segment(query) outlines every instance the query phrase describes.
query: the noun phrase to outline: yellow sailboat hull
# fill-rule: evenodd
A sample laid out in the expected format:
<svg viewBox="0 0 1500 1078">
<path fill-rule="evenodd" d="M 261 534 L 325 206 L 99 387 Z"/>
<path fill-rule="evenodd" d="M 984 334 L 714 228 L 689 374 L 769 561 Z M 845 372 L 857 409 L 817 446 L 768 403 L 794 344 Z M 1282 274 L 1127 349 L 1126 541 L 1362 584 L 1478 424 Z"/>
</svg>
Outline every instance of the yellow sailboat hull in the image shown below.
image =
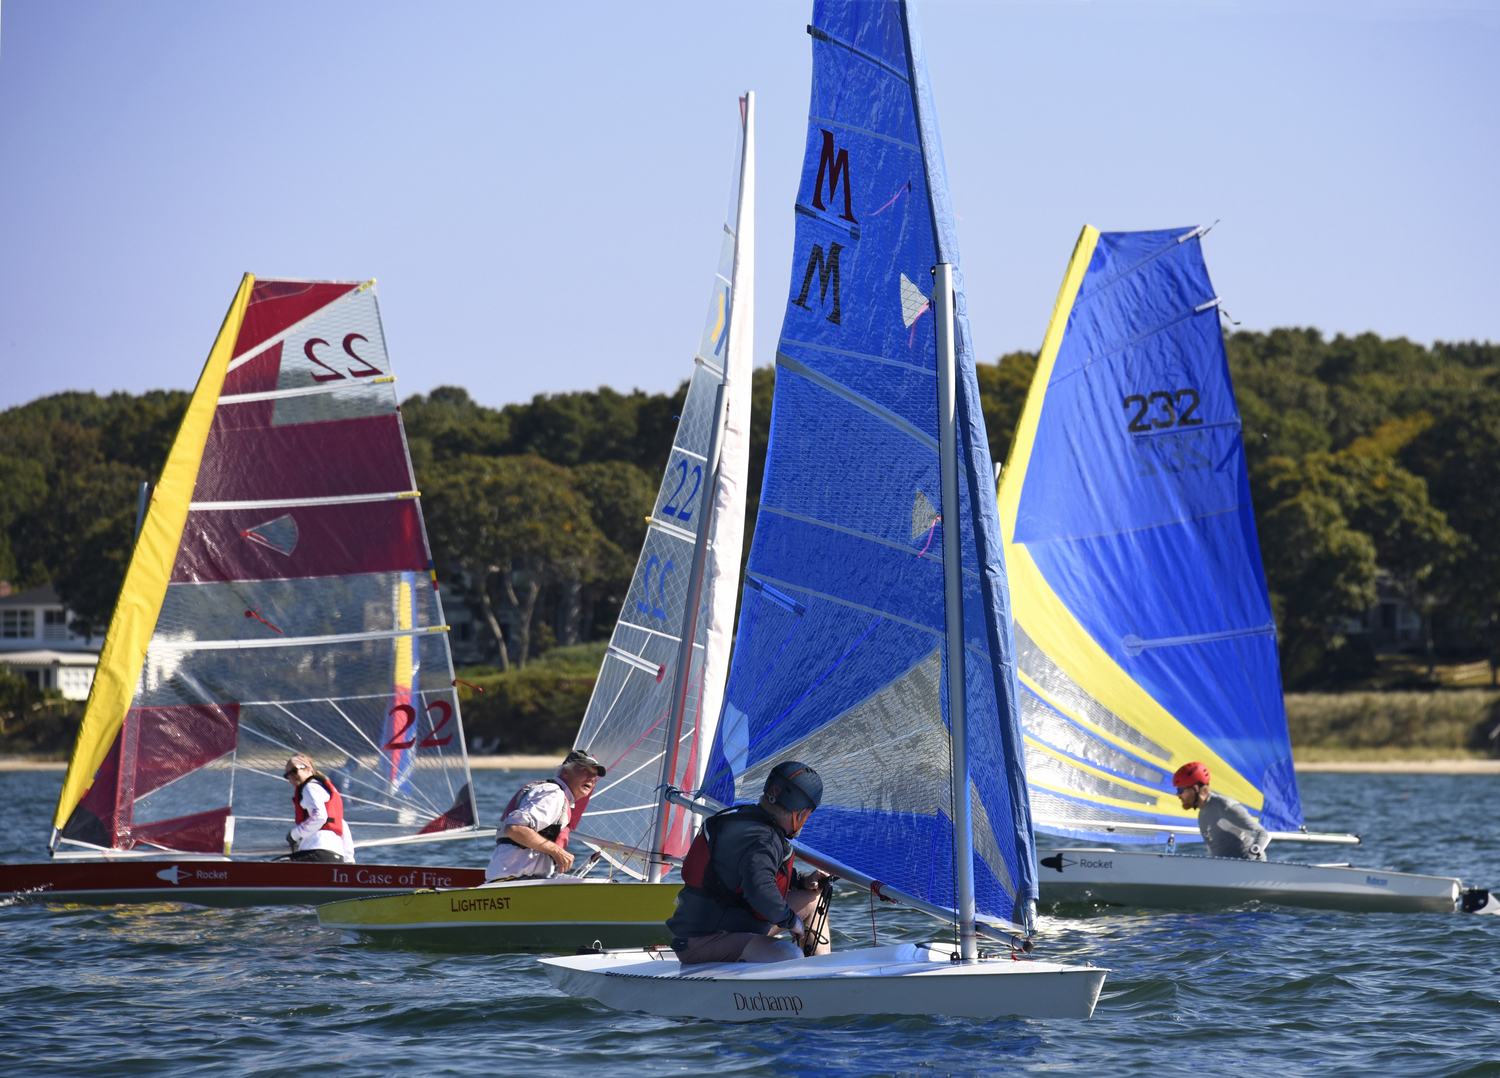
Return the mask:
<svg viewBox="0 0 1500 1078">
<path fill-rule="evenodd" d="M 468 888 L 429 890 L 329 903 L 316 908 L 320 924 L 388 942 L 479 949 L 570 951 L 599 942 L 607 947 L 646 946 L 670 941 L 664 922 L 673 914 L 680 884 L 562 878 L 499 882 Z"/>
</svg>

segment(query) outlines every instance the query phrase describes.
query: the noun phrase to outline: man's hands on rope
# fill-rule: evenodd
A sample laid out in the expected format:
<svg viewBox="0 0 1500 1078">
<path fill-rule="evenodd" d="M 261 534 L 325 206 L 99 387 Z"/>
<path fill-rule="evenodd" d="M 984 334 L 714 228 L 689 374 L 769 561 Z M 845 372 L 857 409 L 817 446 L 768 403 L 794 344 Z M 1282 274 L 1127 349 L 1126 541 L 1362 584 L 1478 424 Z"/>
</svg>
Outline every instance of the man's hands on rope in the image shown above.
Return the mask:
<svg viewBox="0 0 1500 1078">
<path fill-rule="evenodd" d="M 800 889 L 827 894 L 830 898 L 835 877 L 822 870 L 816 870 L 800 878 Z M 787 929 L 793 941 L 806 952 L 811 950 L 809 943 L 816 944 L 821 941 L 809 939 L 809 929 L 800 916 L 794 912 L 792 925 Z M 817 930 L 821 934 L 824 927 L 820 925 Z M 822 919 L 826 925 L 826 916 Z M 823 902 L 829 901 L 826 897 Z"/>
</svg>

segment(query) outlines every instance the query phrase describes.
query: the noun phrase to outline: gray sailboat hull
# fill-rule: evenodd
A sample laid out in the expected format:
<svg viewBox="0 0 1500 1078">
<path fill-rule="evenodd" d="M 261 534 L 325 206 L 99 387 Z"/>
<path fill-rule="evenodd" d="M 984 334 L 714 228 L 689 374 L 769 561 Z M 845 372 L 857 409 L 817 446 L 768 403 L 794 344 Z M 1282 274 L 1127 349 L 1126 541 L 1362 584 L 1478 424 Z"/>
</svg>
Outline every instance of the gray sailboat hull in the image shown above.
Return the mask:
<svg viewBox="0 0 1500 1078">
<path fill-rule="evenodd" d="M 1127 851 L 1106 847 L 1039 848 L 1040 904 L 1096 903 L 1130 907 L 1163 908 L 1195 908 L 1231 906 L 1253 901 L 1300 907 L 1365 912 L 1456 912 L 1463 889 L 1460 879 L 1368 869 L 1342 865 L 1250 861 L 1190 855 Z"/>
</svg>

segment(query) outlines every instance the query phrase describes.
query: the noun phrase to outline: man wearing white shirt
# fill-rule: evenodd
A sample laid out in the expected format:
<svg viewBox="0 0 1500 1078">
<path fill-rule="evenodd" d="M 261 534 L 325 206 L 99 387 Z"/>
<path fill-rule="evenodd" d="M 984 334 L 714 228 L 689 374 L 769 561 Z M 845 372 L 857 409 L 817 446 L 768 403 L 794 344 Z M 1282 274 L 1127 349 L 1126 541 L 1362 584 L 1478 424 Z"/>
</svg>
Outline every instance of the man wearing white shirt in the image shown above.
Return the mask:
<svg viewBox="0 0 1500 1078">
<path fill-rule="evenodd" d="M 544 878 L 570 869 L 575 858 L 567 852 L 568 834 L 577 823 L 598 780 L 606 774 L 606 769 L 587 751 L 575 749 L 568 754 L 556 777 L 527 783 L 513 797 L 503 816 L 494 854 L 485 874 L 486 881 L 516 878 Z"/>
<path fill-rule="evenodd" d="M 299 754 L 287 760 L 284 776 L 294 787 L 293 802 L 296 822 L 287 837 L 293 848 L 290 860 L 334 863 L 355 863 L 355 857 L 351 829 L 345 819 L 342 798 L 330 779 L 316 770 L 309 757 Z"/>
</svg>

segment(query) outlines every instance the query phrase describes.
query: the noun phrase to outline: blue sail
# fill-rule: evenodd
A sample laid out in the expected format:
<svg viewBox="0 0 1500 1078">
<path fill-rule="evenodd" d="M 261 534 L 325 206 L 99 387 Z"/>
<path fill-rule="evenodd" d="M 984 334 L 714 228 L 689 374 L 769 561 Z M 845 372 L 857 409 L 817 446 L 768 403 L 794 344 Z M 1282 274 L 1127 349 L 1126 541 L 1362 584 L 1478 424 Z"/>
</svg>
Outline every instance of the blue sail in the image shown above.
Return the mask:
<svg viewBox="0 0 1500 1078">
<path fill-rule="evenodd" d="M 1001 534 L 941 150 L 918 32 L 907 4 L 819 2 L 810 27 L 814 61 L 809 126 L 798 198 L 792 274 L 782 330 L 767 465 L 721 721 L 703 791 L 723 802 L 756 799 L 769 767 L 788 757 L 809 762 L 825 779 L 825 800 L 800 837 L 807 847 L 926 902 L 953 909 L 955 860 L 947 691 L 936 353 L 932 269 L 939 262 L 955 266 L 958 397 L 963 603 L 976 901 L 980 919 L 1012 923 L 1036 897 L 1035 855 L 1026 793 Z"/>
<path fill-rule="evenodd" d="M 1119 825 L 1195 826 L 1172 794 L 1171 775 L 1189 759 L 1208 764 L 1215 789 L 1246 804 L 1269 830 L 1295 830 L 1302 820 L 1280 681 L 1274 622 L 1258 546 L 1239 420 L 1217 310 L 1196 229 L 1104 234 L 1086 227 L 1069 267 L 1000 488 L 1001 517 L 1006 529 L 1033 809 L 1038 826 L 1070 836 L 1157 842 L 1150 829 L 1124 833 Z"/>
</svg>

